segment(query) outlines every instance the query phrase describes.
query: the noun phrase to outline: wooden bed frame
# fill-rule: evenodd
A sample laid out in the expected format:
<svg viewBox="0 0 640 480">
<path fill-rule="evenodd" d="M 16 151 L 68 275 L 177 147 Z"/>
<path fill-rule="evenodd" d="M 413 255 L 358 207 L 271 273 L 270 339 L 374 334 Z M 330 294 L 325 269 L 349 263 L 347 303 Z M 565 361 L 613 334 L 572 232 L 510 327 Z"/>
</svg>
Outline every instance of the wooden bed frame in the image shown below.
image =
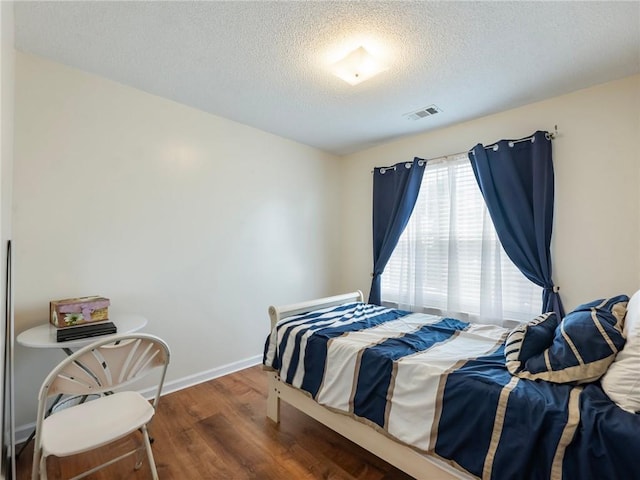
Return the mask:
<svg viewBox="0 0 640 480">
<path fill-rule="evenodd" d="M 384 460 L 419 480 L 471 479 L 475 477 L 459 470 L 438 458 L 422 454 L 407 445 L 398 442 L 366 425 L 346 415 L 334 412 L 318 404 L 306 393 L 287 384 L 281 380 L 277 372 L 269 371 L 269 389 L 267 407 L 267 416 L 277 424 L 280 420 L 280 399 L 284 401 Z M 277 307 L 273 306 L 269 307 L 272 329 L 279 320 L 301 313 L 350 302 L 363 302 L 363 295 L 361 291 L 349 293 L 301 303 Z"/>
</svg>

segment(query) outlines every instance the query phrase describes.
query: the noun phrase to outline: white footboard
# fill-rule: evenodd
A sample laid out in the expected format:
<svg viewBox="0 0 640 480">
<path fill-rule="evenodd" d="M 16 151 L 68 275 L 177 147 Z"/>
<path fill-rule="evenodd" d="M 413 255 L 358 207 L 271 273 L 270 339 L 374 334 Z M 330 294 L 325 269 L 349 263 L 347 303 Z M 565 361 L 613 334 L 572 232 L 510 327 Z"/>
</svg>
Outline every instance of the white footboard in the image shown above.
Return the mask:
<svg viewBox="0 0 640 480">
<path fill-rule="evenodd" d="M 278 424 L 280 420 L 280 400 L 284 401 L 396 467 L 419 480 L 428 480 L 469 479 L 476 478 L 457 469 L 436 457 L 424 455 L 405 445 L 346 415 L 334 412 L 320 405 L 305 393 L 281 381 L 277 372 L 269 372 L 269 389 L 267 405 L 267 416 Z M 350 293 L 286 306 L 269 308 L 272 328 L 280 320 L 299 313 L 355 301 L 363 301 L 362 291 Z"/>
</svg>

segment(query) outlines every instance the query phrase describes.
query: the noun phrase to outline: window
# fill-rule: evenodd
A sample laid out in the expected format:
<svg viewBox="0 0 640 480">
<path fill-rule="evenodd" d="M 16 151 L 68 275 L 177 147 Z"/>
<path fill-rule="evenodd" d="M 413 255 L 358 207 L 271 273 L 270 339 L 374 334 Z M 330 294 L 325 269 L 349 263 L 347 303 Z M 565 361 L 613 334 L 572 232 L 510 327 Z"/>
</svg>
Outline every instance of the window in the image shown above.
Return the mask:
<svg viewBox="0 0 640 480">
<path fill-rule="evenodd" d="M 382 276 L 382 299 L 384 303 L 415 311 L 430 311 L 449 316 L 463 317 L 488 323 L 501 324 L 506 320 L 528 321 L 540 313 L 542 289 L 527 279 L 508 258 L 499 241 L 475 178 L 471 165 L 466 155 L 462 154 L 455 158 L 427 163 L 418 198 L 411 218 Z"/>
</svg>

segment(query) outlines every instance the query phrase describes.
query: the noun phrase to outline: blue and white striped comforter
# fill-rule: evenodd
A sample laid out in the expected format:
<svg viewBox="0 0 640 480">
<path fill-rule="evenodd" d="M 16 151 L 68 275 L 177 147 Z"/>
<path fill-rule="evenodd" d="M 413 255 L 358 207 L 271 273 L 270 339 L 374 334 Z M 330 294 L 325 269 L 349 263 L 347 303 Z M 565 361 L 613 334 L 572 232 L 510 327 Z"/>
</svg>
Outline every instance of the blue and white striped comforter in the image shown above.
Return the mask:
<svg viewBox="0 0 640 480">
<path fill-rule="evenodd" d="M 601 390 L 525 380 L 510 375 L 505 366 L 504 343 L 508 331 L 500 327 L 465 323 L 454 319 L 408 312 L 359 303 L 351 303 L 295 316 L 281 321 L 271 333 L 265 346 L 264 365 L 278 371 L 282 380 L 309 393 L 320 404 L 352 416 L 421 451 L 436 455 L 476 476 L 489 479 L 534 478 L 621 478 L 634 454 L 623 453 L 610 462 L 592 458 L 592 440 L 583 436 L 584 425 L 580 424 L 582 405 L 601 402 Z M 632 428 L 640 427 L 640 419 L 634 419 L 635 427 L 623 429 L 621 440 L 630 441 L 632 448 L 640 448 Z M 590 427 L 610 431 L 594 414 Z M 609 415 L 627 414 L 609 402 L 606 407 Z M 576 447 L 574 436 L 584 443 Z"/>
</svg>

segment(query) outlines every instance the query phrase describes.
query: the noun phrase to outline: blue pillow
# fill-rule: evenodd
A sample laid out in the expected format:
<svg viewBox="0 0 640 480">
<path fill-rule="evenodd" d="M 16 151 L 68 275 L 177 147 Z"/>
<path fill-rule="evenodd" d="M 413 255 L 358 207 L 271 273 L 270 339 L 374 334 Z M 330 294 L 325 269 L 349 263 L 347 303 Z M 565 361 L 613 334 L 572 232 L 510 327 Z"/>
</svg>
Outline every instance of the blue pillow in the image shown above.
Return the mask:
<svg viewBox="0 0 640 480">
<path fill-rule="evenodd" d="M 558 315 L 554 312 L 548 312 L 540 315 L 533 320 L 527 323 L 514 328 L 509 334 L 506 340 L 504 349 L 507 369 L 514 375 L 521 370 L 525 361 L 537 354 L 542 352 L 551 345 L 558 322 Z"/>
<path fill-rule="evenodd" d="M 584 383 L 597 380 L 604 374 L 625 342 L 622 331 L 626 307 L 629 299 L 625 294 L 607 299 L 597 300 L 580 306 L 565 316 L 555 330 L 553 341 L 547 349 L 526 359 L 521 370 L 515 373 L 518 377 L 534 380 L 544 380 L 556 383 Z"/>
</svg>

